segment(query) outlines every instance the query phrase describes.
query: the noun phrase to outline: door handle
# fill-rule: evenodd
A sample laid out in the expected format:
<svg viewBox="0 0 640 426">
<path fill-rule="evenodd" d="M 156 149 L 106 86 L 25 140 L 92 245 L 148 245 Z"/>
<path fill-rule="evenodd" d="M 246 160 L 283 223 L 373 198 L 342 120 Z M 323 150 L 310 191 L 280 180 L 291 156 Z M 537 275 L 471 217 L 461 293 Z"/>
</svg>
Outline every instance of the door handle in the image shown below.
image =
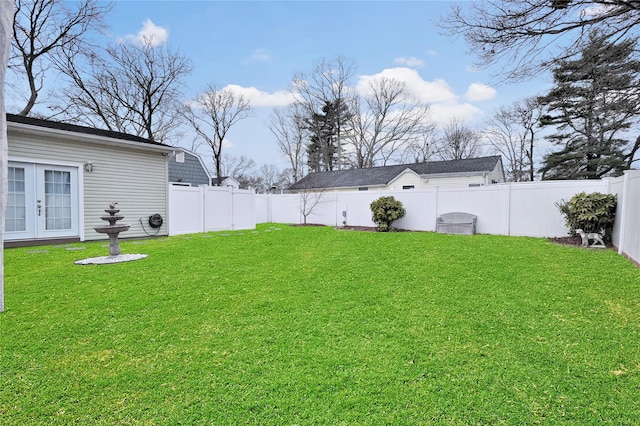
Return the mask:
<svg viewBox="0 0 640 426">
<path fill-rule="evenodd" d="M 41 204 L 41 200 L 37 200 L 37 204 L 36 206 L 38 210 L 38 216 L 41 216 L 41 209 L 42 205 Z"/>
</svg>

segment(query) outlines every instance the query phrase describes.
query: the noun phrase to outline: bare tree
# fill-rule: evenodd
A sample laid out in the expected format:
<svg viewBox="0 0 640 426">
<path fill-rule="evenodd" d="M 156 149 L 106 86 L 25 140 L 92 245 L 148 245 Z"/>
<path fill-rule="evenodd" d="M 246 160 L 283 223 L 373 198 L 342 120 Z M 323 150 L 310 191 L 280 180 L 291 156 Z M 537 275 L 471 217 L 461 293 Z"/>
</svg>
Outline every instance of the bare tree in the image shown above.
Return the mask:
<svg viewBox="0 0 640 426">
<path fill-rule="evenodd" d="M 260 177 L 250 174 L 242 174 L 235 178 L 239 183 L 240 189 L 252 189 L 257 192 L 260 192 L 262 188 L 262 182 Z"/>
<path fill-rule="evenodd" d="M 289 161 L 291 174 L 290 181 L 295 182 L 302 178 L 304 174 L 303 172 L 304 162 L 306 133 L 304 119 L 304 115 L 300 104 L 294 103 L 285 109 L 279 108 L 274 109 L 268 125 L 269 129 L 274 136 L 282 153 Z"/>
<path fill-rule="evenodd" d="M 10 45 L 13 17 L 13 0 L 0 0 L 0 312 L 4 312 L 4 229 L 5 213 L 8 195 L 8 151 L 7 128 L 4 97 L 4 88 L 5 76 L 11 44 Z"/>
<path fill-rule="evenodd" d="M 247 175 L 249 171 L 255 167 L 256 165 L 255 161 L 243 155 L 241 156 L 234 156 L 226 154 L 222 154 L 222 165 L 221 169 L 222 177 L 231 177 L 236 178 L 240 176 Z"/>
<path fill-rule="evenodd" d="M 528 98 L 523 101 L 517 102 L 510 106 L 504 106 L 498 109 L 488 121 L 485 134 L 493 148 L 505 159 L 505 169 L 507 180 L 512 181 L 533 181 L 535 176 L 534 149 L 537 141 L 536 136 L 536 131 L 542 112 L 542 108 L 536 98 Z"/>
<path fill-rule="evenodd" d="M 429 110 L 428 106 L 406 94 L 404 82 L 393 79 L 382 77 L 371 81 L 369 87 L 369 92 L 364 98 L 364 106 L 357 99 L 354 103 L 354 113 L 351 119 L 352 131 L 348 138 L 349 144 L 353 153 L 353 165 L 358 168 L 364 168 L 373 167 L 378 160 L 385 166 L 392 156 L 405 149 L 416 139 L 421 138 L 430 129 L 427 121 Z"/>
<path fill-rule="evenodd" d="M 280 173 L 278 177 L 278 188 L 286 189 L 287 188 L 297 182 L 292 179 L 293 173 L 291 169 L 287 168 L 284 168 Z"/>
<path fill-rule="evenodd" d="M 328 191 L 325 189 L 304 189 L 299 191 L 300 211 L 303 217 L 303 222 L 306 226 L 308 217 L 314 214 L 317 207 L 321 204 L 325 202 L 325 196 Z"/>
<path fill-rule="evenodd" d="M 280 173 L 275 165 L 269 165 L 265 164 L 260 167 L 259 172 L 259 176 L 261 180 L 263 187 L 263 191 L 266 192 L 273 188 L 278 186 Z"/>
<path fill-rule="evenodd" d="M 206 91 L 197 97 L 183 109 L 183 115 L 196 133 L 198 137 L 205 141 L 212 151 L 216 175 L 219 185 L 222 178 L 222 154 L 224 139 L 232 126 L 249 115 L 251 108 L 249 100 L 242 95 L 238 95 L 228 88 L 218 90 L 215 85 L 209 85 Z"/>
<path fill-rule="evenodd" d="M 77 64 L 78 55 L 69 51 L 58 60 L 59 66 L 71 81 L 71 85 L 63 91 L 64 99 L 55 109 L 67 119 L 92 126 L 138 135 L 158 142 L 167 142 L 181 123 L 182 116 L 179 112 L 185 78 L 190 74 L 192 69 L 190 61 L 164 44 L 158 44 L 152 38 L 136 42 L 121 42 L 106 48 L 104 56 L 94 53 L 87 57 L 87 71 L 83 71 Z"/>
<path fill-rule="evenodd" d="M 53 59 L 69 51 L 90 51 L 91 47 L 88 41 L 88 34 L 93 30 L 103 29 L 103 19 L 112 7 L 111 3 L 107 3 L 96 0 L 83 0 L 79 2 L 69 2 L 61 0 L 15 0 L 12 51 L 8 65 L 12 71 L 25 76 L 28 89 L 25 99 L 25 104 L 19 115 L 29 115 L 35 105 L 40 92 L 44 85 L 45 76 L 53 64 Z"/>
<path fill-rule="evenodd" d="M 444 127 L 442 131 L 442 137 L 439 142 L 439 155 L 445 160 L 457 160 L 471 158 L 477 154 L 480 140 L 480 136 L 478 132 L 467 124 L 464 120 L 454 117 L 452 117 Z"/>
<path fill-rule="evenodd" d="M 326 105 L 331 104 L 334 110 L 342 113 L 334 114 L 332 126 L 335 132 L 336 140 L 331 142 L 337 147 L 337 160 L 336 169 L 341 169 L 344 165 L 343 144 L 342 139 L 348 131 L 347 120 L 354 95 L 349 83 L 355 72 L 355 63 L 341 56 L 337 56 L 332 60 L 322 60 L 318 62 L 310 75 L 300 73 L 294 76 L 291 86 L 291 90 L 304 115 L 303 119 L 310 118 L 315 114 L 321 114 Z"/>
<path fill-rule="evenodd" d="M 598 30 L 607 39 L 616 42 L 634 33 L 634 27 L 640 23 L 640 2 L 624 0 L 485 0 L 459 6 L 453 6 L 449 15 L 439 22 L 448 34 L 457 35 L 462 34 L 469 45 L 469 51 L 479 56 L 478 66 L 484 67 L 499 62 L 506 64 L 501 73 L 509 80 L 519 80 L 535 74 L 542 69 L 548 69 L 554 64 L 548 58 L 567 59 L 579 53 L 588 41 L 588 34 L 593 30 Z"/>
<path fill-rule="evenodd" d="M 436 133 L 435 134 L 436 127 L 434 123 L 430 123 L 426 125 L 425 133 L 412 139 L 404 151 L 401 159 L 402 163 L 412 163 L 410 162 L 418 163 L 430 161 L 431 157 L 437 154 Z"/>
</svg>

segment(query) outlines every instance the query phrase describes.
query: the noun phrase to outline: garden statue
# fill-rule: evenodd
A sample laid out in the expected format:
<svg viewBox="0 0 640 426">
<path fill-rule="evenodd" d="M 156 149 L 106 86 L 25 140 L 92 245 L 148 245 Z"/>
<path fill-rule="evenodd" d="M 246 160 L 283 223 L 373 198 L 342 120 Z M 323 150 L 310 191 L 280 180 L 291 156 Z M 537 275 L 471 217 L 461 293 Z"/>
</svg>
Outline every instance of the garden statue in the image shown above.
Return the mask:
<svg viewBox="0 0 640 426">
<path fill-rule="evenodd" d="M 577 229 L 574 231 L 581 236 L 582 242 L 582 247 L 600 247 L 604 248 L 605 244 L 603 240 L 604 233 L 597 232 L 593 232 L 589 233 L 585 232 L 581 229 Z M 589 240 L 594 240 L 593 244 L 589 246 Z"/>
</svg>

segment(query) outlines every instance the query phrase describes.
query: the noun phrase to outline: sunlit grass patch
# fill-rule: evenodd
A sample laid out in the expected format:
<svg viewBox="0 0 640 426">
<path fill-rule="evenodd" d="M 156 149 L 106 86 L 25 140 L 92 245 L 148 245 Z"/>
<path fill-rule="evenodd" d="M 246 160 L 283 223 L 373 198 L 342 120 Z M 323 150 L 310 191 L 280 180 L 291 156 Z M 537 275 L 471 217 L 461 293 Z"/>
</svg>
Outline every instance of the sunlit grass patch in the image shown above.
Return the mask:
<svg viewBox="0 0 640 426">
<path fill-rule="evenodd" d="M 83 243 L 83 251 L 56 247 L 13 249 L 5 251 L 5 282 L 6 312 L 0 315 L 0 411 L 3 424 L 97 423 L 102 424 L 455 424 L 595 424 L 633 424 L 640 416 L 640 271 L 614 252 L 557 246 L 542 239 L 489 236 L 454 236 L 421 232 L 383 233 L 341 231 L 326 227 L 293 227 L 265 224 L 252 231 L 199 234 L 140 242 L 122 241 L 122 253 L 147 253 L 148 259 L 113 265 L 73 265 L 76 259 L 106 255 L 105 243 Z"/>
</svg>

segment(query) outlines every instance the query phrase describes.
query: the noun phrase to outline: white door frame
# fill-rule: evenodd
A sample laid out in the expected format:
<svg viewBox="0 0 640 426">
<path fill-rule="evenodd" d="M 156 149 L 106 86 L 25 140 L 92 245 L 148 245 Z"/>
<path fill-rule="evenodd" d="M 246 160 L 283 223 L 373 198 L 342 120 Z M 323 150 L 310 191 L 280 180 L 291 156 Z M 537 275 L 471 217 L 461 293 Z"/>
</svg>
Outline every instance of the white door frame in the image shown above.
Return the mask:
<svg viewBox="0 0 640 426">
<path fill-rule="evenodd" d="M 23 168 L 25 172 L 25 211 L 26 229 L 23 231 L 5 232 L 5 240 L 40 239 L 71 237 L 79 237 L 81 241 L 84 240 L 83 175 L 82 165 L 75 163 L 56 163 L 20 158 L 10 158 L 9 167 Z M 51 214 L 55 214 L 55 206 L 47 206 L 44 182 L 45 171 L 61 172 L 60 177 L 68 173 L 70 189 L 70 199 L 64 203 L 70 203 L 70 229 L 48 229 L 46 221 L 48 207 Z M 55 197 L 50 197 L 47 199 L 51 202 Z M 54 223 L 49 221 L 50 226 Z M 53 189 L 50 184 L 49 189 Z"/>
</svg>

